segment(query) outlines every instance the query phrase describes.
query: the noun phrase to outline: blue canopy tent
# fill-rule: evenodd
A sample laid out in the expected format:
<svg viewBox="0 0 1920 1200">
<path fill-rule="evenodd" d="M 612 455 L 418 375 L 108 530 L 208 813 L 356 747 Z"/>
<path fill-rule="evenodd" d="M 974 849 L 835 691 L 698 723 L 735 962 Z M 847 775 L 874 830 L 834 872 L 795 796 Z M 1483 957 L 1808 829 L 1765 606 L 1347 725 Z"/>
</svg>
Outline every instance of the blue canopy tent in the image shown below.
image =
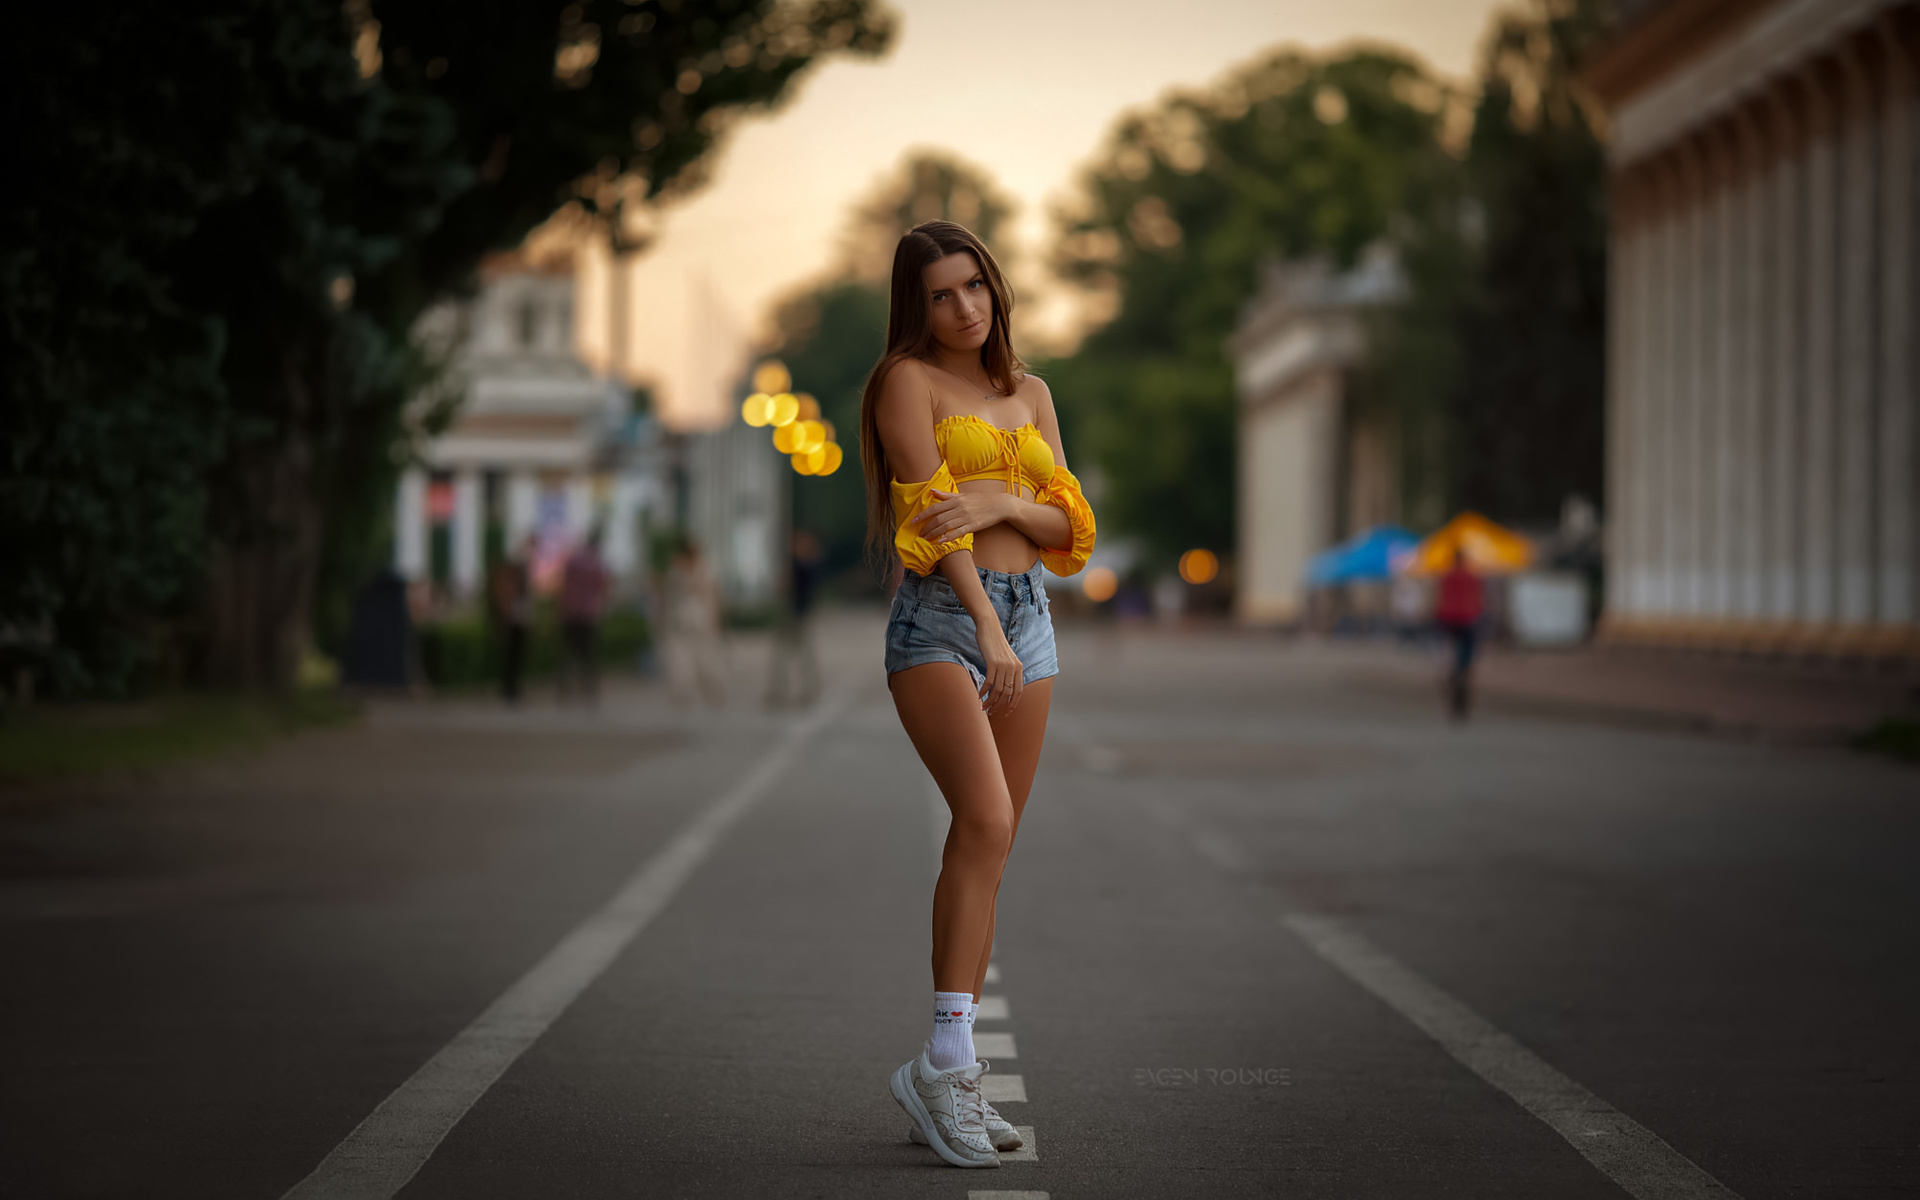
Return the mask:
<svg viewBox="0 0 1920 1200">
<path fill-rule="evenodd" d="M 1421 539 L 1407 530 L 1394 526 L 1378 526 L 1316 556 L 1308 563 L 1307 582 L 1309 587 L 1321 587 L 1357 581 L 1383 581 L 1392 578 L 1396 562 L 1414 551 Z"/>
</svg>

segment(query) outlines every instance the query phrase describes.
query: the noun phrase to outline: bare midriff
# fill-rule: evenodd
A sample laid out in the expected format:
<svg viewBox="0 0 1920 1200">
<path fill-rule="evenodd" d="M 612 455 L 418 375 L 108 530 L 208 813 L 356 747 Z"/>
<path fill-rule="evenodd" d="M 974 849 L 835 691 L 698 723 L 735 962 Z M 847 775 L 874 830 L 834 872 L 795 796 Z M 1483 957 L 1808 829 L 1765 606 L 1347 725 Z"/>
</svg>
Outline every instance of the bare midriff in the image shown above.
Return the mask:
<svg viewBox="0 0 1920 1200">
<path fill-rule="evenodd" d="M 1006 573 L 1021 573 L 1030 569 L 1039 557 L 1039 548 L 1018 529 L 1010 524 L 1000 523 L 974 533 L 972 552 L 976 567 Z M 959 492 L 985 492 L 1006 493 L 1009 487 L 1003 480 L 977 479 L 956 484 Z M 1018 494 L 1024 499 L 1033 500 L 1035 494 L 1031 488 L 1020 487 Z"/>
</svg>

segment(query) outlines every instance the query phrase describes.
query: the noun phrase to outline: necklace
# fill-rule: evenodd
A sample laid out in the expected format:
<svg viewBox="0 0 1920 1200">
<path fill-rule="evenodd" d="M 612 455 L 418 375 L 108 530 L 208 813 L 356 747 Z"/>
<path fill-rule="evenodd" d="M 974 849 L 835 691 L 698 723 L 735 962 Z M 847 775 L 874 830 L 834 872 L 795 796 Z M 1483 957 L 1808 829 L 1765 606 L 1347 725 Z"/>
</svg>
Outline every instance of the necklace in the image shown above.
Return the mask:
<svg viewBox="0 0 1920 1200">
<path fill-rule="evenodd" d="M 933 365 L 968 384 L 983 400 L 996 400 L 1004 398 L 997 390 L 992 392 L 980 392 L 977 384 L 949 368 L 936 362 Z"/>
</svg>

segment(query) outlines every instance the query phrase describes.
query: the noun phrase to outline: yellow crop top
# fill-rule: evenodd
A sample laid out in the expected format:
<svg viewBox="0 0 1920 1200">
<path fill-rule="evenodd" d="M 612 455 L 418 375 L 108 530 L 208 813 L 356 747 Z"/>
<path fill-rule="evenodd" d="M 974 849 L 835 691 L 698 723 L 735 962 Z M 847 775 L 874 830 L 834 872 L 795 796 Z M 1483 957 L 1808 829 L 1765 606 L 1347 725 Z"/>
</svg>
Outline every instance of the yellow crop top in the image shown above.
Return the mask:
<svg viewBox="0 0 1920 1200">
<path fill-rule="evenodd" d="M 1050 447 L 1031 422 L 1010 431 L 971 414 L 942 418 L 933 428 L 942 461 L 932 478 L 919 483 L 891 483 L 891 497 L 896 526 L 895 547 L 907 569 L 921 575 L 931 574 L 939 560 L 955 550 L 972 548 L 973 534 L 935 544 L 917 535 L 911 522 L 935 502 L 933 490 L 954 492 L 958 483 L 979 479 L 1003 480 L 1013 492 L 1019 485 L 1035 490 L 1035 502 L 1061 508 L 1069 517 L 1070 539 L 1066 547 L 1041 549 L 1041 561 L 1057 575 L 1071 575 L 1084 568 L 1096 537 L 1094 517 L 1072 472 L 1056 464 Z"/>
</svg>

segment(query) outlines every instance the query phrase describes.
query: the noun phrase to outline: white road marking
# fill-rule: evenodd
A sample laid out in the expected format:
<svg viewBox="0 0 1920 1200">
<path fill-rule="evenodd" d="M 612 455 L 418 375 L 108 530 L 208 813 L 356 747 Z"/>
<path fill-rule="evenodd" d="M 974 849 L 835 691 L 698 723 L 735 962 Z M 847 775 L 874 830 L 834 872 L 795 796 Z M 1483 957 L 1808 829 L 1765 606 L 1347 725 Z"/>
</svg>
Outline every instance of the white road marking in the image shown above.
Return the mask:
<svg viewBox="0 0 1920 1200">
<path fill-rule="evenodd" d="M 1000 972 L 997 963 L 990 962 L 984 977 L 984 983 L 989 984 L 998 984 L 1001 980 Z"/>
<path fill-rule="evenodd" d="M 1463 1003 L 1409 969 L 1336 918 L 1289 913 L 1281 918 L 1311 949 L 1438 1042 L 1450 1055 L 1554 1129 L 1594 1166 L 1638 1200 L 1737 1200 L 1736 1194 L 1657 1136 L 1536 1056 Z"/>
<path fill-rule="evenodd" d="M 1027 1098 L 1023 1076 L 1018 1074 L 1009 1074 L 1005 1075 L 989 1072 L 980 1079 L 980 1093 L 988 1103 L 1014 1102 L 1026 1102 Z"/>
<path fill-rule="evenodd" d="M 794 724 L 783 739 L 735 786 L 692 818 L 661 850 L 637 869 L 601 910 L 588 917 L 365 1118 L 284 1200 L 387 1200 L 401 1190 L 426 1163 L 446 1136 L 523 1052 L 530 1047 L 665 906 L 736 822 L 779 780 L 817 732 L 845 710 L 844 696 Z"/>
<path fill-rule="evenodd" d="M 972 1036 L 977 1056 L 989 1059 L 1012 1059 L 1018 1057 L 1013 1032 L 977 1032 Z"/>
<path fill-rule="evenodd" d="M 1049 1200 L 1049 1193 L 1045 1191 L 986 1190 L 968 1190 L 968 1200 Z M 1001 1157 L 1005 1161 L 1006 1155 Z"/>
<path fill-rule="evenodd" d="M 1279 918 L 1315 952 L 1438 1042 L 1451 1056 L 1555 1130 L 1600 1171 L 1638 1200 L 1739 1200 L 1736 1194 L 1657 1136 L 1545 1062 L 1455 998 L 1388 955 L 1363 936 L 1333 917 L 1293 912 Z M 1223 872 L 1246 874 L 1254 863 L 1241 846 L 1195 819 L 1190 811 L 1159 796 L 1139 796 L 1136 802 L 1156 820 L 1186 832 L 1194 849 Z"/>
<path fill-rule="evenodd" d="M 1017 1163 L 1038 1163 L 1037 1140 L 1033 1126 L 1015 1125 L 1015 1130 L 1022 1136 L 1023 1144 L 1020 1148 L 1010 1151 L 999 1151 L 999 1158 L 1003 1165 Z"/>
<path fill-rule="evenodd" d="M 982 993 L 975 1016 L 976 1021 L 1002 1021 L 1011 1019 L 1007 998 L 999 995 L 989 995 Z"/>
</svg>

